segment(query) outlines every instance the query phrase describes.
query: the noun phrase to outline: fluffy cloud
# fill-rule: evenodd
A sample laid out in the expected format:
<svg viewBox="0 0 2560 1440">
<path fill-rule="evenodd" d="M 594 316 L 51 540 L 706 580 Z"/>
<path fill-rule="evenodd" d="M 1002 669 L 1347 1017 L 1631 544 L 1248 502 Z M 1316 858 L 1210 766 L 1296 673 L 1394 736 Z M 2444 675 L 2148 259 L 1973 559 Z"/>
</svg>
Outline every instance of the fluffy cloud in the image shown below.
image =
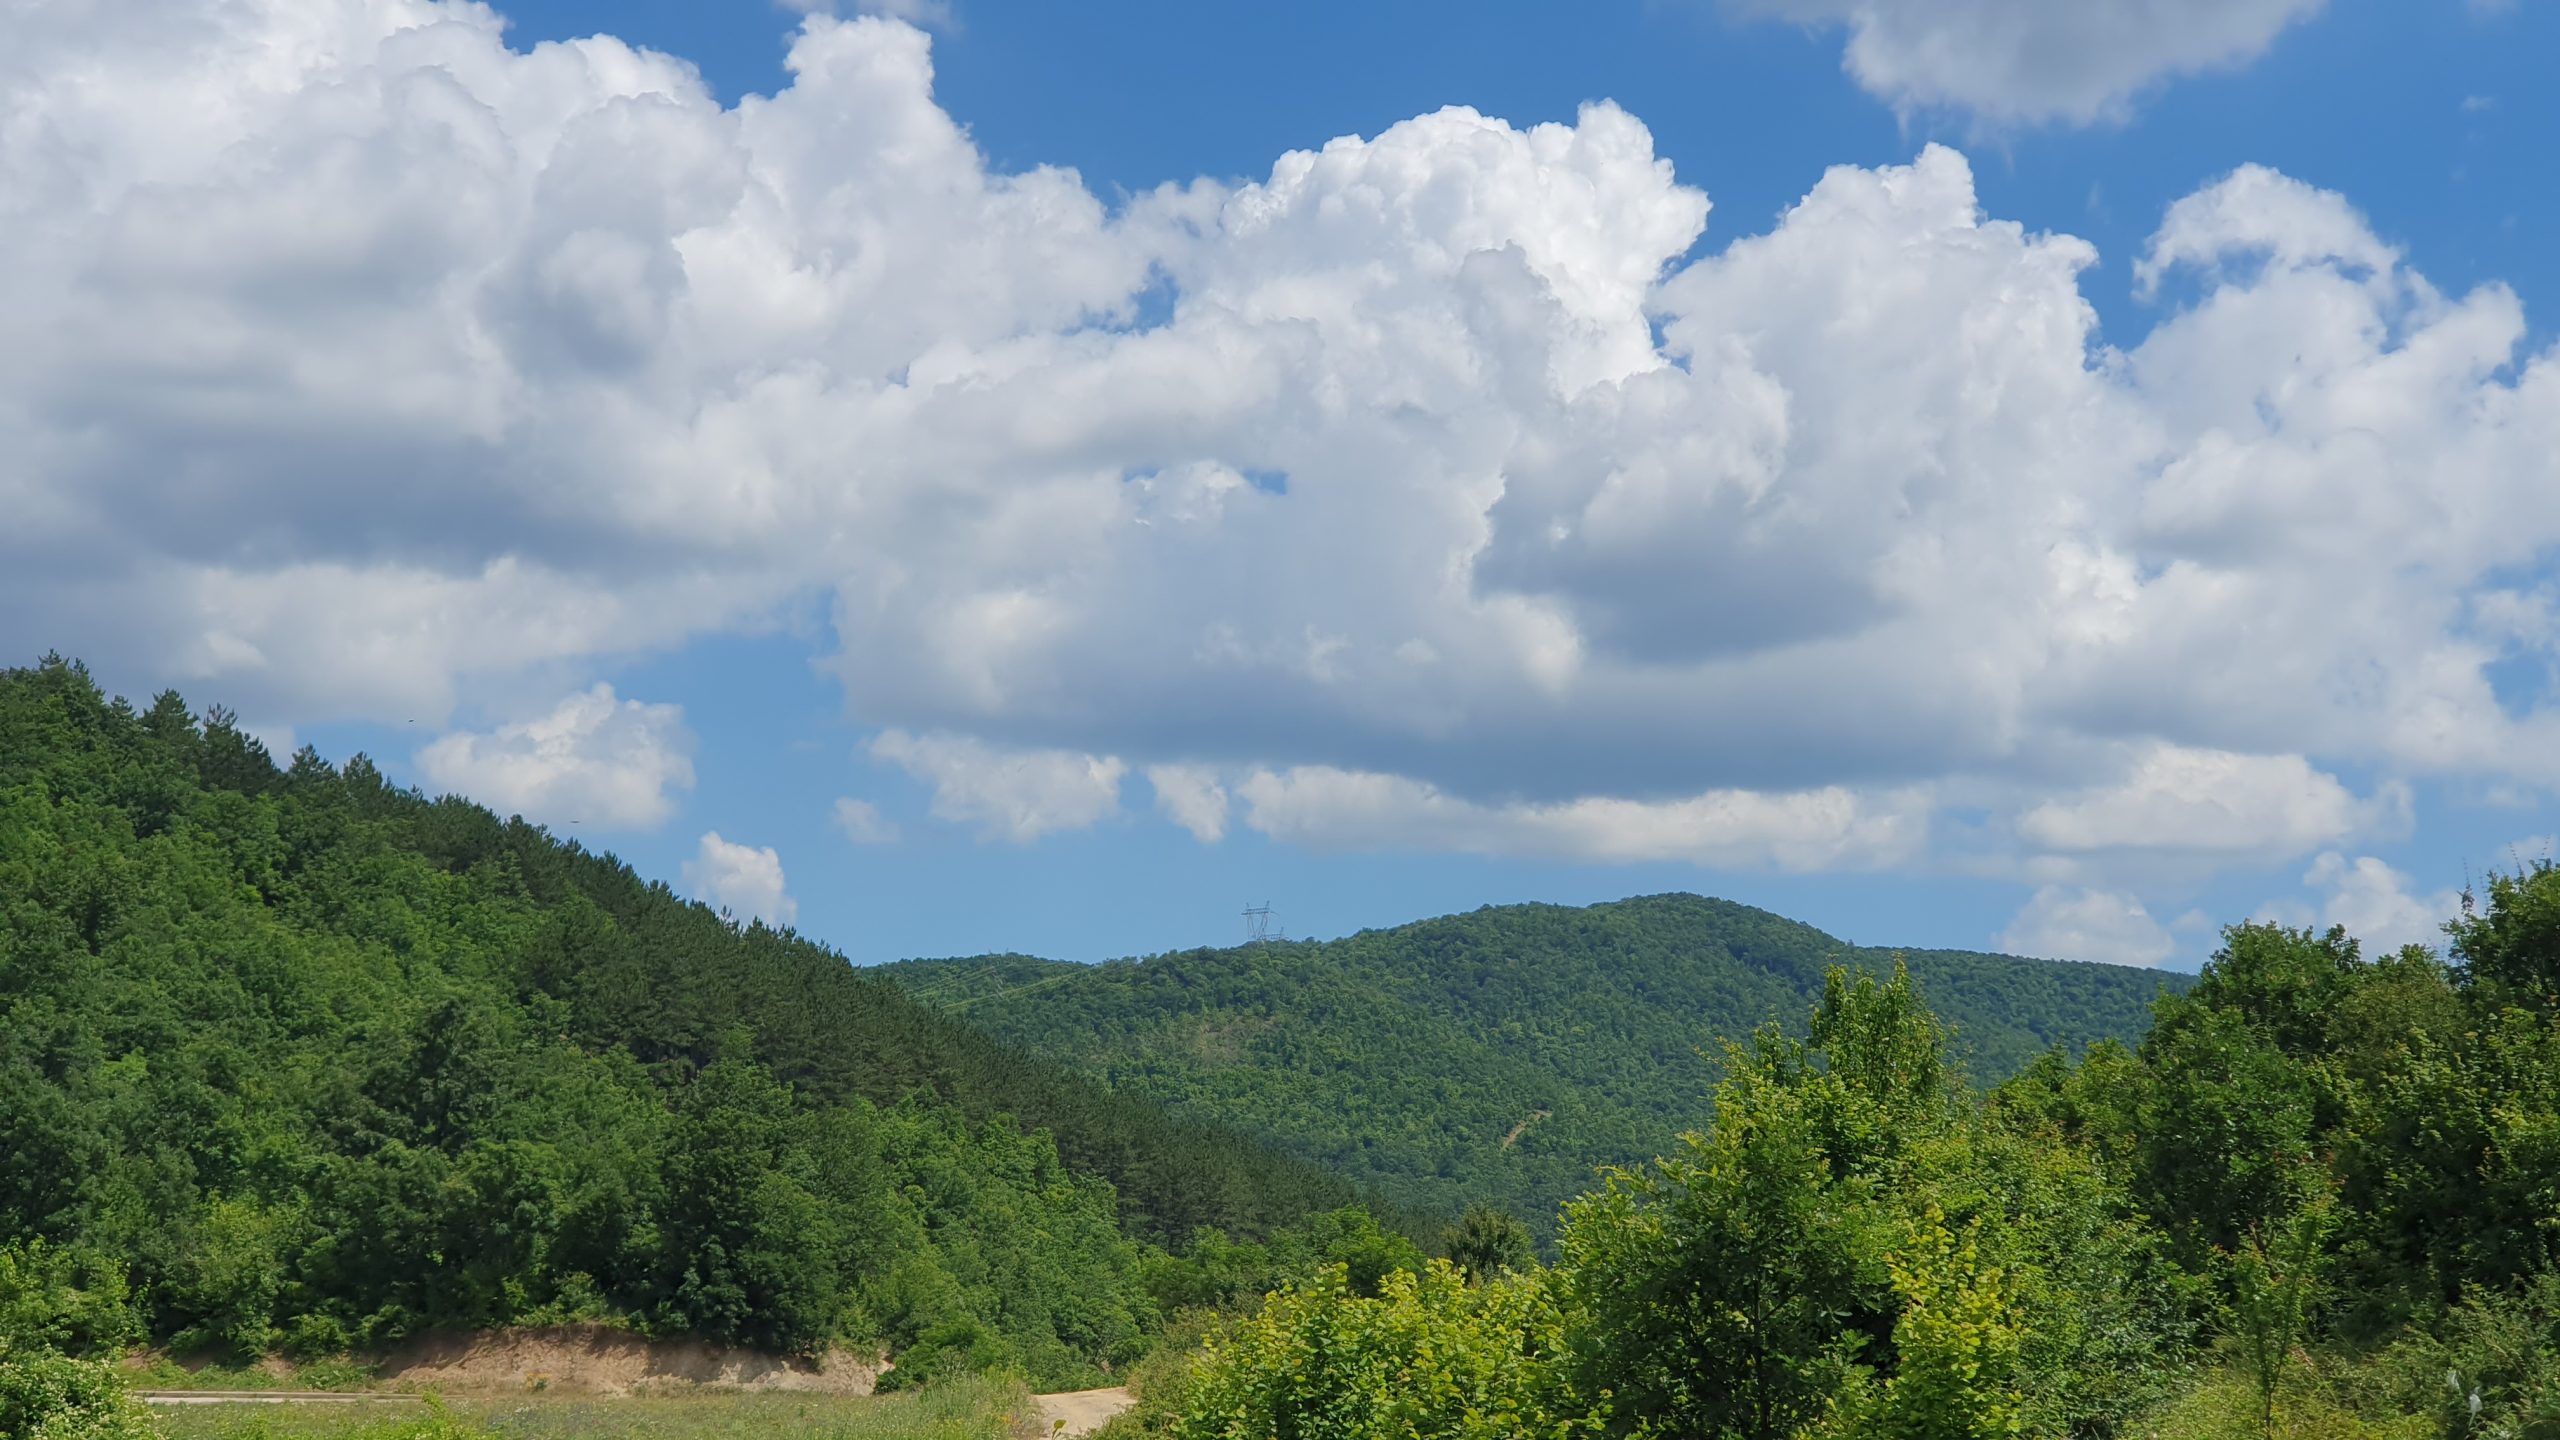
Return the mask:
<svg viewBox="0 0 2560 1440">
<path fill-rule="evenodd" d="M 2042 801 L 2019 816 L 2019 833 L 2035 845 L 2068 852 L 2124 848 L 2296 855 L 2406 817 L 2407 792 L 2395 788 L 2371 800 L 2360 800 L 2334 777 L 2314 769 L 2300 755 L 2257 756 L 2156 744 L 2146 749 L 2119 781 Z"/>
<path fill-rule="evenodd" d="M 892 729 L 872 739 L 869 748 L 873 757 L 894 764 L 933 787 L 932 812 L 938 819 L 975 826 L 984 838 L 1024 843 L 1051 832 L 1087 828 L 1120 813 L 1119 788 L 1127 767 L 1121 760 L 1058 750 L 1010 751 L 961 735 L 915 735 Z"/>
<path fill-rule="evenodd" d="M 1203 843 L 1217 843 L 1227 831 L 1230 798 L 1214 767 L 1174 764 L 1148 767 L 1145 773 L 1164 815 Z"/>
<path fill-rule="evenodd" d="M 850 797 L 838 797 L 833 808 L 833 817 L 839 829 L 856 844 L 870 845 L 894 843 L 900 837 L 897 825 L 882 815 L 873 803 Z"/>
<path fill-rule="evenodd" d="M 841 4 L 836 0 L 776 0 L 779 7 L 805 14 L 835 14 L 845 12 L 891 17 L 924 28 L 948 31 L 957 28 L 951 0 L 860 0 L 856 3 Z"/>
<path fill-rule="evenodd" d="M 2364 954 L 2375 957 L 2413 943 L 2440 949 L 2444 942 L 2443 925 L 2459 911 L 2459 893 L 2451 888 L 2419 894 L 2408 875 L 2369 855 L 2352 859 L 2334 850 L 2318 856 L 2301 883 L 2321 893 L 2315 911 L 2321 925 L 2340 925 L 2360 941 Z"/>
<path fill-rule="evenodd" d="M 1878 805 L 1838 787 L 1787 795 L 1728 790 L 1657 803 L 1597 796 L 1553 803 L 1478 804 L 1403 777 L 1300 766 L 1281 773 L 1256 771 L 1240 786 L 1250 826 L 1275 838 L 1323 849 L 1399 848 L 1591 861 L 1687 861 L 1710 866 L 1807 870 L 1878 867 L 1909 857 L 1926 834 L 1926 813 L 1913 796 Z"/>
<path fill-rule="evenodd" d="M 787 925 L 796 917 L 797 903 L 787 894 L 785 874 L 776 849 L 729 842 L 714 831 L 703 834 L 695 858 L 683 862 L 682 880 L 696 897 L 741 921 L 754 920 L 777 926 Z"/>
<path fill-rule="evenodd" d="M 678 706 L 619 699 L 610 685 L 600 684 L 567 697 L 545 715 L 506 724 L 489 733 L 456 732 L 440 737 L 417 753 L 418 770 L 434 787 L 467 795 L 503 813 L 515 812 L 539 821 L 608 830 L 648 829 L 665 821 L 674 812 L 674 794 L 693 787 L 692 739 Z"/>
<path fill-rule="evenodd" d="M 1996 121 L 2060 121 L 2080 123 L 2122 118 L 2141 91 L 2172 77 L 2241 66 L 2260 56 L 2284 29 L 2319 12 L 2324 0 L 1978 0 L 1726 0 L 1735 13 L 1847 28 L 1844 67 L 1863 89 L 1900 107 L 1956 107 Z"/>
<path fill-rule="evenodd" d="M 1993 943 L 2004 953 L 2144 967 L 2156 967 L 2177 953 L 2177 943 L 2138 900 L 2126 894 L 2089 889 L 2048 886 L 2040 888 Z"/>
<path fill-rule="evenodd" d="M 1988 803 L 1988 832 L 2099 861 L 2118 850 L 2339 847 L 2431 778 L 2541 792 L 2560 780 L 2560 716 L 2498 693 L 2491 667 L 2547 638 L 2560 480 L 2560 370 L 2503 287 L 2440 294 L 2339 196 L 2248 168 L 2175 205 L 2136 267 L 2159 321 L 2128 350 L 2097 340 L 2087 244 L 1984 214 L 1963 156 L 1931 146 L 1906 166 L 1834 169 L 1772 228 L 1690 259 L 1709 207 L 1614 105 L 1527 130 L 1457 108 L 1281 157 L 1255 182 L 1176 184 L 1108 207 L 1069 171 L 993 172 L 933 97 L 928 37 L 894 20 L 810 18 L 781 93 L 720 108 L 685 65 L 602 38 L 510 52 L 491 11 L 424 0 L 150 0 L 138 10 L 37 3 L 0 68 L 0 326 L 51 340 L 0 355 L 0 645 L 66 651 L 296 721 L 433 716 L 510 678 L 756 625 L 796 596 L 827 595 L 848 707 L 951 820 L 1015 841 L 1110 818 L 1132 766 L 1195 834 L 1224 833 L 1223 789 L 1252 826 L 1301 842 L 1811 866 L 1909 863 L 1933 815 Z M 2105 50 L 2099 69 L 2057 63 L 2040 113 L 2098 113 L 2140 77 L 2240 57 L 2307 6 L 2227 5 L 2119 44 L 2108 7 L 1897 6 L 1992 34 L 1985 63 Z M 1863 55 L 1934 55 L 1893 14 L 1810 2 L 1786 14 L 1852 23 Z M 1896 81 L 1923 103 L 1967 80 Z"/>
<path fill-rule="evenodd" d="M 2244 164 L 2219 183 L 2174 202 L 2134 270 L 2139 290 L 2146 295 L 2155 294 L 2162 276 L 2182 266 L 2213 270 L 2228 260 L 2258 261 L 2291 273 L 2316 268 L 2363 275 L 2387 282 L 2399 258 L 2397 250 L 2377 238 L 2341 194 L 2321 190 L 2261 166 Z"/>
</svg>

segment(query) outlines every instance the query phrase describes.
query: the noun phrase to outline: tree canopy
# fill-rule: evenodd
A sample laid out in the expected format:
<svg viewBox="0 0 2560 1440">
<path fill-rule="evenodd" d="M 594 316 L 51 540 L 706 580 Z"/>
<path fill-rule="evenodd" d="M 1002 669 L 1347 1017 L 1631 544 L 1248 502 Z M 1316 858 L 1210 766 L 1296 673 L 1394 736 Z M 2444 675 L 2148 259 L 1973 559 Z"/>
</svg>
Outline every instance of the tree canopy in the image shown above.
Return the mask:
<svg viewBox="0 0 2560 1440">
<path fill-rule="evenodd" d="M 1675 893 L 1587 907 L 1509 905 L 1318 943 L 1259 944 L 1088 966 L 1010 956 L 900 963 L 884 969 L 913 992 L 990 1033 L 1075 1063 L 1119 1089 L 1280 1143 L 1411 1207 L 1446 1215 L 1477 1201 L 1520 1215 L 1549 1235 L 1558 1204 L 1588 1187 L 1598 1166 L 1637 1164 L 1668 1152 L 1721 1071 L 1723 1040 L 1745 1038 L 1770 1018 L 1800 1015 L 1821 993 L 1831 965 L 1883 976 L 1903 962 L 1953 1028 L 1948 1053 L 1984 1080 L 2006 1078 L 2052 1047 L 2138 1037 L 2154 998 L 2187 978 L 2150 971 L 1963 952 L 1865 950 L 1751 906 Z"/>
<path fill-rule="evenodd" d="M 974 1030 L 789 931 L 736 926 L 613 860 L 468 803 L 396 789 L 361 755 L 334 767 L 307 749 L 281 766 L 219 709 L 196 715 L 173 693 L 140 710 L 104 696 L 76 663 L 0 671 L 0 1203 L 0 1239 L 40 1247 L 0 1254 L 0 1305 L 15 1267 L 50 1266 L 45 1294 L 123 1285 L 151 1337 L 254 1351 L 374 1344 L 425 1328 L 591 1319 L 792 1351 L 843 1343 L 888 1347 L 915 1373 L 949 1350 L 1066 1383 L 1091 1378 L 1139 1353 L 1158 1312 L 1148 1258 L 1203 1233 L 1307 1246 L 1294 1225 L 1340 1226 L 1353 1189 L 1310 1164 L 1127 1096 Z M 93 1350 L 113 1339 L 72 1315 L 47 1345 Z"/>
<path fill-rule="evenodd" d="M 1436 1440 L 1480 1435 L 1694 1437 L 1698 1440 L 2108 1440 L 2531 1440 L 2560 1434 L 2560 1034 L 2544 977 L 2560 973 L 2560 870 L 2545 862 L 2496 878 L 2451 926 L 2445 958 L 2417 946 L 2372 959 L 2344 932 L 2237 925 L 2191 991 L 2164 994 L 2138 1043 L 2052 1051 L 1986 1094 L 1971 1087 L 1908 968 L 1884 978 L 1835 968 L 1800 1030 L 1772 1026 L 1732 1046 L 1695 1127 L 1659 1162 L 1620 1169 L 1565 1209 L 1557 1263 L 1506 1271 L 1479 1293 L 1446 1267 L 1363 1296 L 1325 1279 L 1295 1284 L 1262 1313 L 1232 1322 L 1147 1398 L 1131 1429 L 1189 1440 Z"/>
</svg>

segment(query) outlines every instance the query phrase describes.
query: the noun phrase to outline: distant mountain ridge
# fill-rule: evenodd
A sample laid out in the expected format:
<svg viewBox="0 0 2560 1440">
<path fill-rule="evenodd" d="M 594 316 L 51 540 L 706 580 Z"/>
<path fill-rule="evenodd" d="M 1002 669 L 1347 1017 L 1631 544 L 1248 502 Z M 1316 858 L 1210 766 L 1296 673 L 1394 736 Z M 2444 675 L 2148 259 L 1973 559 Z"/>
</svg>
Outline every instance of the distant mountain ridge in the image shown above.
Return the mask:
<svg viewBox="0 0 2560 1440">
<path fill-rule="evenodd" d="M 2139 1036 L 2154 998 L 2187 977 L 2122 967 L 1947 950 L 1892 950 L 1854 946 L 1799 922 L 1738 903 L 1676 892 L 1584 907 L 1537 904 L 1492 907 L 1324 942 L 1278 942 L 1085 965 L 1015 955 L 899 962 L 880 972 L 987 1033 L 1043 1052 L 1181 1113 L 1260 1134 L 1412 1207 L 1443 1211 L 1487 1198 L 1544 1227 L 1559 1201 L 1588 1187 L 1594 1167 L 1647 1160 L 1700 1120 L 1725 1040 L 1741 1040 L 1766 1021 L 1800 1024 L 1832 963 L 1883 971 L 1901 954 L 1931 1005 L 1957 1027 L 1959 1049 L 1980 1081 L 2001 1079 L 2049 1048 Z"/>
</svg>

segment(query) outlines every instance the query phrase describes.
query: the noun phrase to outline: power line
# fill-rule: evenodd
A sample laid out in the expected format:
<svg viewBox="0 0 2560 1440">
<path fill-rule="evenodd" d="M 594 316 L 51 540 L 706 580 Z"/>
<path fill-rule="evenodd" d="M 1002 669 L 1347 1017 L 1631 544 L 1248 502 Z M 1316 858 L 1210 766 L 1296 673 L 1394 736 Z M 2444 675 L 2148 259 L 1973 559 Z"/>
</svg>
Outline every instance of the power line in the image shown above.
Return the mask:
<svg viewBox="0 0 2560 1440">
<path fill-rule="evenodd" d="M 1286 935 L 1276 926 L 1271 905 L 1266 902 L 1259 906 L 1248 906 L 1243 912 L 1247 944 L 1258 944 L 1286 940 Z"/>
</svg>

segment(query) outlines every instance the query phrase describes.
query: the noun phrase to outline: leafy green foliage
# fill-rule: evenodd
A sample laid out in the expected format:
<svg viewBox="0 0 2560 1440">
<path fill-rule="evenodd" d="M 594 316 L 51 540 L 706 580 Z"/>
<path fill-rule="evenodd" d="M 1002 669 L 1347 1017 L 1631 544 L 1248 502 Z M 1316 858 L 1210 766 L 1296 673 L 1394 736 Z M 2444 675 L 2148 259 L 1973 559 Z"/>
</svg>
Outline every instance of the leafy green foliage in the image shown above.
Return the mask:
<svg viewBox="0 0 2560 1440">
<path fill-rule="evenodd" d="M 1389 1275 L 1423 1269 L 1425 1256 L 1413 1240 L 1385 1228 L 1364 1208 L 1350 1207 L 1313 1216 L 1258 1243 L 1236 1241 L 1213 1229 L 1200 1231 L 1181 1253 L 1153 1256 L 1145 1265 L 1146 1285 L 1164 1311 L 1249 1309 L 1265 1293 L 1330 1268 L 1341 1270 L 1354 1293 L 1374 1298 Z"/>
<path fill-rule="evenodd" d="M 2546 857 L 2513 873 L 2490 876 L 2485 908 L 2466 907 L 2466 915 L 2452 927 L 2451 947 L 2466 985 L 2487 1000 L 2551 1013 L 2560 1009 L 2560 881 L 2554 861 Z"/>
<path fill-rule="evenodd" d="M 2332 1219 L 2326 1194 L 2305 1198 L 2261 1228 L 2253 1228 L 2224 1260 L 2230 1296 L 2229 1333 L 2260 1396 L 2262 1429 L 2269 1438 L 2275 1434 L 2277 1405 L 2296 1346 L 2307 1336 L 2321 1293 L 2325 1254 L 2323 1245 Z"/>
<path fill-rule="evenodd" d="M 1506 1275 L 1472 1286 L 1448 1264 L 1436 1261 L 1420 1272 L 1397 1271 L 1374 1297 L 1355 1293 L 1338 1267 L 1274 1295 L 1259 1313 L 1209 1342 L 1182 1396 L 1183 1410 L 1171 1433 L 1185 1440 L 1255 1440 L 1284 1435 L 1309 1440 L 1403 1440 L 1416 1435 L 1466 1440 L 1556 1440 L 1600 1433 L 1603 1410 L 1575 1396 L 1566 1359 L 1564 1317 L 1543 1275 Z"/>
<path fill-rule="evenodd" d="M 1904 1307 L 1893 1328 L 1894 1374 L 1880 1386 L 1853 1385 L 1837 1400 L 1825 1432 L 1874 1440 L 2003 1440 L 2022 1432 L 2028 1412 L 2021 1390 L 2026 1319 L 2000 1268 L 1985 1263 L 1971 1234 L 1959 1239 L 1934 1208 L 1916 1223 L 1887 1261 L 1896 1295 Z"/>
<path fill-rule="evenodd" d="M 794 1351 L 845 1342 L 1007 1366 L 1062 1384 L 1093 1380 L 1139 1353 L 1158 1312 L 1140 1277 L 1145 1246 L 1210 1228 L 1262 1240 L 1308 1218 L 1339 1229 L 1349 1186 L 1214 1126 L 1180 1119 L 976 1032 L 788 932 L 736 927 L 613 861 L 467 804 L 392 789 L 361 755 L 334 769 L 307 749 L 281 769 L 218 709 L 197 720 L 174 694 L 141 711 L 103 697 L 76 664 L 0 672 L 0 1156 L 0 1236 L 41 1240 L 0 1257 L 0 1316 L 60 1347 L 101 1350 L 135 1338 L 120 1311 L 177 1344 L 319 1354 L 433 1328 L 590 1319 Z"/>
<path fill-rule="evenodd" d="M 1441 1249 L 1452 1264 L 1470 1283 L 1483 1283 L 1503 1273 L 1525 1271 L 1535 1264 L 1535 1241 L 1530 1229 L 1517 1219 L 1485 1206 L 1473 1205 L 1442 1234 Z"/>
<path fill-rule="evenodd" d="M 1789 1082 L 1802 1054 L 1772 1036 L 1760 1057 L 1745 1057 L 1718 1091 L 1712 1125 L 1650 1171 L 1613 1174 L 1601 1192 L 1568 1208 L 1562 1249 L 1582 1307 L 1593 1319 L 1584 1354 L 1591 1389 L 1607 1388 L 1625 1409 L 1662 1432 L 1781 1440 L 1817 1422 L 1874 1334 L 1884 1307 L 1884 1244 L 1872 1173 L 1825 1141 L 1834 1095 Z"/>
<path fill-rule="evenodd" d="M 1410 1208 L 1446 1217 L 1477 1201 L 1522 1217 L 1549 1234 L 1559 1203 L 1589 1187 L 1598 1166 L 1638 1164 L 1669 1151 L 1720 1072 L 1719 1038 L 1744 1038 L 1772 1017 L 1801 1014 L 1820 994 L 1831 964 L 1883 975 L 1896 959 L 1746 906 L 1682 894 L 1584 907 L 1503 906 L 1320 944 L 1266 944 L 1088 966 L 1007 956 L 902 963 L 885 970 L 916 994 L 999 1036 L 1062 1056 L 1125 1091 L 1274 1139 Z M 1928 950 L 1907 955 L 1907 965 L 1955 1027 L 1954 1053 L 1996 1080 L 2053 1048 L 2139 1035 L 2153 997 L 2183 978 L 2121 968 Z"/>
<path fill-rule="evenodd" d="M 0 1435 L 16 1440 L 160 1440 L 140 1405 L 130 1398 L 112 1365 L 46 1352 L 12 1349 L 0 1349 Z"/>
<path fill-rule="evenodd" d="M 2150 1414 L 2188 1350 L 2190 1294 L 2124 1189 L 2091 1154 L 2078 1071 L 2056 1058 L 1994 1103 L 1974 1093 L 1955 1069 L 1949 1035 L 1901 967 L 1888 978 L 1834 969 L 1801 1033 L 1765 1026 L 1748 1046 L 1730 1045 L 1708 1124 L 1651 1167 L 1611 1172 L 1600 1189 L 1567 1207 L 1557 1266 L 1506 1273 L 1472 1290 L 1452 1266 L 1389 1279 L 1376 1300 L 1353 1295 L 1341 1280 L 1287 1289 L 1200 1352 L 1188 1375 L 1142 1406 L 1128 1433 L 1196 1437 L 1606 1434 L 1708 1440 L 1989 1440 L 2020 1435 L 2110 1437 Z M 2117 1075 L 2131 1056 L 2117 1048 L 2103 1064 Z"/>
<path fill-rule="evenodd" d="M 2134 1219 L 2064 1153 L 2010 1130 L 1971 1097 L 1947 1059 L 1946 1035 L 1904 970 L 1887 982 L 1834 971 L 1803 1041 L 1771 1029 L 1731 1055 L 1709 1126 L 1647 1172 L 1621 1172 L 1567 1211 L 1562 1269 L 1576 1298 L 1583 1389 L 1609 1392 L 1629 1433 L 1781 1440 L 1798 1435 L 1976 1437 L 2121 1419 L 2137 1389 L 2119 1378 L 2157 1364 L 2169 1327 L 2139 1299 L 2150 1260 Z M 2093 1254 L 2110 1261 L 2097 1275 L 2081 1268 Z"/>
<path fill-rule="evenodd" d="M 2545 1437 L 2560 1434 L 2560 1276 L 2543 1275 L 2511 1290 L 2474 1293 L 2434 1325 L 2411 1332 L 2392 1345 L 2375 1368 L 2384 1401 L 2434 1421 L 2431 1433 L 2463 1437 Z"/>
<path fill-rule="evenodd" d="M 123 1267 L 93 1251 L 52 1246 L 36 1239 L 0 1244 L 0 1354 L 56 1351 L 78 1355 L 106 1353 L 141 1341 L 144 1329 L 133 1305 Z"/>
</svg>

